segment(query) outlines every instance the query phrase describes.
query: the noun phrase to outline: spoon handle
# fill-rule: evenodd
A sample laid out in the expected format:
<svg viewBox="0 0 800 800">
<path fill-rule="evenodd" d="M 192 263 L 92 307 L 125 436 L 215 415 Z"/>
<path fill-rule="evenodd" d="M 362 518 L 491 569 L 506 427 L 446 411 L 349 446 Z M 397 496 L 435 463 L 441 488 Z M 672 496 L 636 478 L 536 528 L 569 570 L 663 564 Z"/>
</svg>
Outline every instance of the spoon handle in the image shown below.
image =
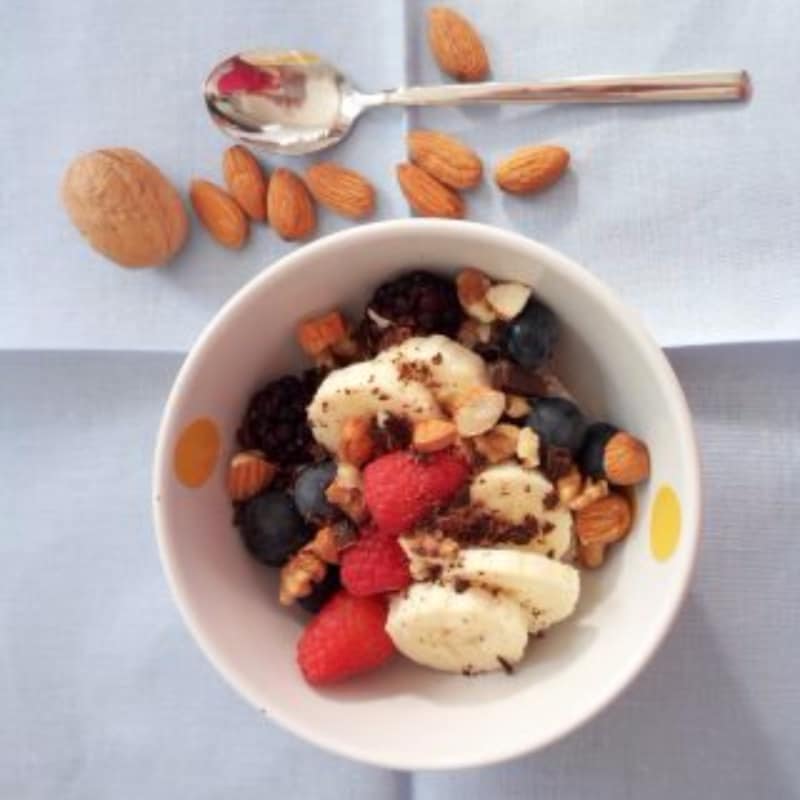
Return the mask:
<svg viewBox="0 0 800 800">
<path fill-rule="evenodd" d="M 746 70 L 732 71 L 634 75 L 591 76 L 523 83 L 507 83 L 493 82 L 468 84 L 406 87 L 381 94 L 379 104 L 426 106 L 514 102 L 519 103 L 639 103 L 689 101 L 740 101 L 748 99 L 750 92 L 750 80 Z"/>
</svg>

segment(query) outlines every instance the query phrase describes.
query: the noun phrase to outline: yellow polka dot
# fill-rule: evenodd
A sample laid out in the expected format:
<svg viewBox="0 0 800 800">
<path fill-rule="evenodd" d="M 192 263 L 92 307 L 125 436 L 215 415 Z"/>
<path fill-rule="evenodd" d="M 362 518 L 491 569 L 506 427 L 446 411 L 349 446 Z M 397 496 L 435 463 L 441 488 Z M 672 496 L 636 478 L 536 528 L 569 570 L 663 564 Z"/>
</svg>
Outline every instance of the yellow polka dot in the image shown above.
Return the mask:
<svg viewBox="0 0 800 800">
<path fill-rule="evenodd" d="M 221 440 L 218 428 L 215 422 L 208 418 L 198 418 L 188 425 L 179 436 L 174 453 L 174 468 L 176 476 L 180 482 L 189 487 L 194 488 L 200 487 L 207 481 L 214 469 L 220 450 Z"/>
<path fill-rule="evenodd" d="M 659 561 L 665 561 L 671 557 L 677 548 L 679 542 L 681 526 L 681 511 L 679 499 L 674 489 L 670 486 L 665 484 L 660 487 L 652 507 L 650 526 L 650 543 L 653 556 Z"/>
</svg>

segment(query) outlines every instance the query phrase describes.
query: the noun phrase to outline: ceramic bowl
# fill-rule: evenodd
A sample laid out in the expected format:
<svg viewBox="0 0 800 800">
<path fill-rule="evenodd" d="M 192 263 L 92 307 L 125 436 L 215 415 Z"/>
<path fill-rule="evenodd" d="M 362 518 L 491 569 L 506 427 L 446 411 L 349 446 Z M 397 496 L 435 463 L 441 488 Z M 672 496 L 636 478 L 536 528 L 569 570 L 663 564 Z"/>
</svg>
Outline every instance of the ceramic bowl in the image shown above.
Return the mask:
<svg viewBox="0 0 800 800">
<path fill-rule="evenodd" d="M 636 315 L 586 270 L 554 250 L 516 234 L 473 223 L 435 220 L 402 220 L 357 227 L 304 246 L 269 267 L 238 292 L 213 319 L 189 353 L 167 401 L 155 456 L 154 499 L 156 529 L 164 569 L 186 624 L 213 665 L 236 691 L 269 717 L 310 742 L 364 762 L 400 769 L 452 768 L 487 764 L 541 748 L 585 723 L 627 687 L 655 652 L 675 618 L 690 579 L 699 536 L 700 496 L 698 458 L 687 401 L 667 360 Z M 226 464 L 235 446 L 235 431 L 250 396 L 268 380 L 309 366 L 293 340 L 298 321 L 336 307 L 357 315 L 378 283 L 416 266 L 451 275 L 462 265 L 477 265 L 495 278 L 522 281 L 555 310 L 562 324 L 557 370 L 590 416 L 610 420 L 647 441 L 652 457 L 652 478 L 636 490 L 636 526 L 600 571 L 584 574 L 578 613 L 529 645 L 526 659 L 511 677 L 501 672 L 472 678 L 429 671 L 398 656 L 387 668 L 322 691 L 306 685 L 295 663 L 295 643 L 307 618 L 300 609 L 286 610 L 277 601 L 277 571 L 258 565 L 245 551 L 234 526 L 225 487 Z"/>
</svg>

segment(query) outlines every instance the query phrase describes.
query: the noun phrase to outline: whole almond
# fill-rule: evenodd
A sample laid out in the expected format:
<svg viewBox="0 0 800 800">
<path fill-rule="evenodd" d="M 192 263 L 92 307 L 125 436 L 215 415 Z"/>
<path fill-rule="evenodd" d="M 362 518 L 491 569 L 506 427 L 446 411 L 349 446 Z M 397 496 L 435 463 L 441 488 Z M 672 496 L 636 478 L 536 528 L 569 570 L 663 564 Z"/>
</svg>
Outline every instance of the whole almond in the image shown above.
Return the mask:
<svg viewBox="0 0 800 800">
<path fill-rule="evenodd" d="M 359 219 L 373 215 L 375 204 L 375 189 L 360 173 L 332 162 L 322 162 L 309 167 L 305 176 L 309 190 L 317 201 L 335 212 L 350 218 Z"/>
<path fill-rule="evenodd" d="M 575 513 L 575 531 L 580 542 L 584 544 L 596 543 L 610 544 L 624 537 L 629 532 L 632 522 L 632 512 L 630 504 L 626 498 L 620 494 L 613 493 L 592 503 Z"/>
<path fill-rule="evenodd" d="M 262 167 L 253 155 L 246 149 L 239 145 L 227 149 L 223 156 L 223 176 L 229 191 L 236 201 L 251 219 L 261 221 L 266 220 L 266 201 L 267 181 Z"/>
<path fill-rule="evenodd" d="M 411 208 L 417 213 L 423 216 L 462 218 L 464 214 L 464 204 L 462 198 L 454 191 L 437 180 L 422 169 L 411 163 L 402 163 L 397 166 L 397 175 L 400 186 Z"/>
<path fill-rule="evenodd" d="M 455 189 L 465 189 L 472 188 L 480 182 L 482 175 L 482 162 L 475 152 L 455 137 L 434 131 L 424 130 L 414 130 L 409 133 L 407 139 L 410 160 L 443 183 Z"/>
<path fill-rule="evenodd" d="M 488 57 L 480 36 L 470 22 L 461 14 L 446 6 L 434 6 L 428 10 L 428 42 L 434 57 L 440 67 L 444 72 L 460 81 L 481 81 L 486 77 L 489 71 Z"/>
<path fill-rule="evenodd" d="M 238 249 L 245 243 L 249 229 L 247 218 L 238 204 L 227 192 L 209 181 L 198 179 L 191 182 L 190 197 L 195 212 L 203 225 L 217 242 L 227 247 Z"/>
<path fill-rule="evenodd" d="M 498 164 L 495 171 L 495 180 L 500 188 L 513 194 L 530 194 L 546 188 L 558 181 L 565 171 L 569 163 L 570 154 L 565 148 L 555 145 L 524 146 L 517 150 Z"/>
<path fill-rule="evenodd" d="M 280 167 L 271 175 L 267 195 L 267 213 L 269 222 L 283 239 L 288 240 L 302 239 L 312 233 L 316 225 L 316 216 L 312 199 L 303 181 L 293 171 Z"/>
</svg>

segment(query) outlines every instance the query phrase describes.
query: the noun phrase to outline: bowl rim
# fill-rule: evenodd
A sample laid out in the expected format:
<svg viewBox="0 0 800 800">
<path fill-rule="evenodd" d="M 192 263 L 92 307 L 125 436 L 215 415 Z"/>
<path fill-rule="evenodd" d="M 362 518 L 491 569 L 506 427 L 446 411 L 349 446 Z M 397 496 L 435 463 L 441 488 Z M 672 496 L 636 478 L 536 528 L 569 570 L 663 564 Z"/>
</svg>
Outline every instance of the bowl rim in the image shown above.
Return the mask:
<svg viewBox="0 0 800 800">
<path fill-rule="evenodd" d="M 323 749 L 373 766 L 404 770 L 432 770 L 474 768 L 499 763 L 545 748 L 586 724 L 610 705 L 642 672 L 670 631 L 684 601 L 695 568 L 701 533 L 702 495 L 699 454 L 689 406 L 672 366 L 636 311 L 625 305 L 615 292 L 585 268 L 561 252 L 517 232 L 473 221 L 411 218 L 376 222 L 340 231 L 307 244 L 272 262 L 235 292 L 210 319 L 192 345 L 179 370 L 168 395 L 158 429 L 153 465 L 152 504 L 159 557 L 174 601 L 188 629 L 206 657 L 227 683 L 254 707 L 298 737 Z M 176 569 L 161 496 L 170 474 L 171 457 L 166 444 L 174 419 L 174 409 L 185 386 L 201 366 L 206 348 L 230 326 L 236 307 L 248 297 L 303 262 L 324 254 L 326 250 L 342 241 L 362 239 L 365 244 L 388 233 L 414 235 L 430 230 L 449 235 L 492 239 L 497 245 L 527 250 L 532 258 L 547 261 L 550 267 L 561 270 L 608 309 L 639 345 L 643 355 L 656 370 L 678 420 L 677 440 L 686 459 L 686 489 L 681 498 L 681 539 L 689 549 L 675 591 L 659 624 L 639 646 L 637 654 L 581 712 L 547 735 L 517 738 L 514 742 L 488 743 L 481 756 L 464 759 L 452 754 L 431 753 L 429 758 L 410 760 L 402 756 L 373 752 L 324 735 L 276 709 L 256 693 L 225 654 L 218 649 L 192 606 Z"/>
</svg>

